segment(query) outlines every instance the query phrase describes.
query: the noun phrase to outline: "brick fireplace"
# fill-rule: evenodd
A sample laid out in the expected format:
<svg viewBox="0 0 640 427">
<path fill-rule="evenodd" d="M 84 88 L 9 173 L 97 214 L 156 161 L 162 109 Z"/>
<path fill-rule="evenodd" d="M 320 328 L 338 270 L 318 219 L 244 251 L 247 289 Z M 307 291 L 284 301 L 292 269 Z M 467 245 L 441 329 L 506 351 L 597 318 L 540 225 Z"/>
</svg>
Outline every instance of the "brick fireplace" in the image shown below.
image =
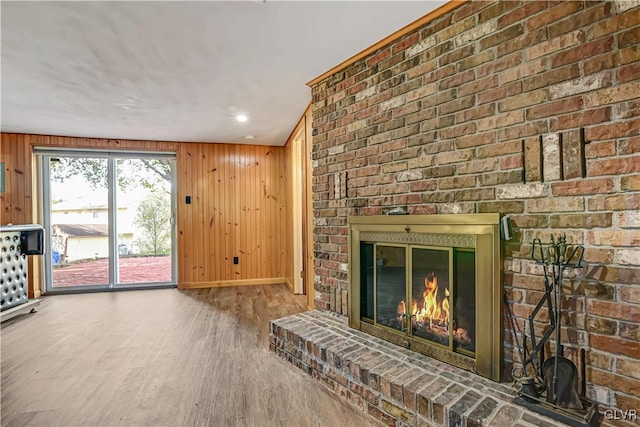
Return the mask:
<svg viewBox="0 0 640 427">
<path fill-rule="evenodd" d="M 501 379 L 502 351 L 501 315 L 502 311 L 501 265 L 499 229 L 499 215 L 491 214 L 461 215 L 398 215 L 353 217 L 349 219 L 349 325 L 367 333 L 497 381 Z"/>
<path fill-rule="evenodd" d="M 483 1 L 465 3 L 312 84 L 314 237 L 316 309 L 346 320 L 353 302 L 350 298 L 350 265 L 349 218 L 379 217 L 400 206 L 412 216 L 479 214 L 509 215 L 515 237 L 502 245 L 502 283 L 520 335 L 528 316 L 544 293 L 543 271 L 531 258 L 531 241 L 565 233 L 568 243 L 585 246 L 584 267 L 565 276 L 562 321 L 564 355 L 586 372 L 586 394 L 603 406 L 623 411 L 640 409 L 640 213 L 640 56 L 639 51 L 640 7 L 636 2 L 590 1 L 545 2 Z M 513 365 L 518 363 L 518 349 L 507 320 L 494 320 L 502 335 L 503 379 L 508 379 Z M 544 328 L 550 315 L 543 310 L 536 319 L 537 328 Z M 386 417 L 391 413 L 377 407 Z"/>
</svg>

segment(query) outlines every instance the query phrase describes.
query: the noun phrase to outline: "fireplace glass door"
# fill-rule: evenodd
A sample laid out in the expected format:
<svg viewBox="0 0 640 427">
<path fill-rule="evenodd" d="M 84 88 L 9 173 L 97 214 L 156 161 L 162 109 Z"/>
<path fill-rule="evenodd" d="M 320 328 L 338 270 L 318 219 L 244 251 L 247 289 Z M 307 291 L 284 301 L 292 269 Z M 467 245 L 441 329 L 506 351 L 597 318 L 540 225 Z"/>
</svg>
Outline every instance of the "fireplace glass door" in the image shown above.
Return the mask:
<svg viewBox="0 0 640 427">
<path fill-rule="evenodd" d="M 405 318 L 398 315 L 398 306 L 402 304 L 406 297 L 406 248 L 401 246 L 396 246 L 376 245 L 375 259 L 376 265 L 376 317 L 377 323 L 395 329 L 403 331 L 406 327 L 404 322 Z"/>
<path fill-rule="evenodd" d="M 450 301 L 451 295 L 451 250 L 443 248 L 419 248 L 413 247 L 411 261 L 411 331 L 414 335 L 450 348 L 451 312 L 451 305 Z"/>
<path fill-rule="evenodd" d="M 360 316 L 362 321 L 392 329 L 425 340 L 434 345 L 469 356 L 474 356 L 476 328 L 475 253 L 473 249 L 383 244 L 361 242 L 360 247 Z"/>
</svg>

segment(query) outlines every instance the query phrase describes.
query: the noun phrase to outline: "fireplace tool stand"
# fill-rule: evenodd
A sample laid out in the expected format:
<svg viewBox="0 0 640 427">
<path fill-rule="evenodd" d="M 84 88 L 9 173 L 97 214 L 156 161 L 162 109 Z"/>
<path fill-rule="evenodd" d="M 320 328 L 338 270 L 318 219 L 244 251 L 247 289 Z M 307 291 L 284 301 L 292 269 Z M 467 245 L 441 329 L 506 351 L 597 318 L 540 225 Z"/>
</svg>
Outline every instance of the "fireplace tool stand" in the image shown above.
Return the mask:
<svg viewBox="0 0 640 427">
<path fill-rule="evenodd" d="M 599 422 L 599 415 L 597 404 L 584 396 L 585 364 L 583 359 L 582 366 L 582 391 L 578 393 L 578 372 L 574 363 L 563 356 L 563 346 L 561 340 L 561 323 L 564 270 L 580 268 L 584 251 L 584 246 L 567 246 L 566 237 L 563 233 L 556 240 L 552 235 L 549 243 L 543 243 L 537 238 L 533 240 L 532 251 L 532 259 L 543 268 L 545 293 L 528 318 L 531 347 L 527 358 L 527 342 L 526 327 L 522 333 L 522 346 L 519 345 L 512 312 L 508 310 L 522 365 L 521 373 L 514 369 L 514 376 L 521 381 L 521 389 L 513 402 L 517 404 L 566 424 L 577 427 L 594 426 Z M 534 319 L 544 306 L 549 312 L 549 326 L 538 341 L 535 334 Z M 545 346 L 555 331 L 556 354 L 545 359 Z"/>
</svg>

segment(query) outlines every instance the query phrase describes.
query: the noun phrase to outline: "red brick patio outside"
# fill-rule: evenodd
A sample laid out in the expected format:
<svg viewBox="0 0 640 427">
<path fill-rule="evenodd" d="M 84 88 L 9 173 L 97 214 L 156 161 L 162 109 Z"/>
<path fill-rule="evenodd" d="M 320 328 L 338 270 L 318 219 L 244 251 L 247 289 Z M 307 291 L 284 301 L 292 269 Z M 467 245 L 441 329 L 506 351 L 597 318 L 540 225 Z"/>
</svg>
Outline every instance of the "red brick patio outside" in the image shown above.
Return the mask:
<svg viewBox="0 0 640 427">
<path fill-rule="evenodd" d="M 120 284 L 127 284 L 157 282 L 171 282 L 171 256 L 149 256 L 147 257 L 124 257 L 120 258 Z M 108 259 L 98 259 L 98 260 L 68 265 L 63 267 L 56 267 L 54 270 L 54 287 L 92 285 L 103 285 L 109 283 Z"/>
</svg>

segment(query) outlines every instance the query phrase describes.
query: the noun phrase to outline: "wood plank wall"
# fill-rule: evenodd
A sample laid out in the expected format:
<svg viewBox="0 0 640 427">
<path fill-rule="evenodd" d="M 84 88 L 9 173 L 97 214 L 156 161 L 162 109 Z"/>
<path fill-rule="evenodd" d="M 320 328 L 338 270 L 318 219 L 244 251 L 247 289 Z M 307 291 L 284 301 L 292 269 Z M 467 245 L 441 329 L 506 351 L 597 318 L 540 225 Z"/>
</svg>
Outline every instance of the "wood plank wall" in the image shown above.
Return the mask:
<svg viewBox="0 0 640 427">
<path fill-rule="evenodd" d="M 5 193 L 0 194 L 1 210 L 0 224 L 39 222 L 34 205 L 37 189 L 34 184 L 34 157 L 32 153 L 34 146 L 53 146 L 69 148 L 124 149 L 159 151 L 173 151 L 177 153 L 178 190 L 178 284 L 180 288 L 262 283 L 280 283 L 284 281 L 287 248 L 286 231 L 286 184 L 288 171 L 284 148 L 225 144 L 207 144 L 79 138 L 2 133 L 1 137 L 0 160 L 5 162 L 6 179 Z M 31 296 L 39 296 L 41 290 L 37 271 L 30 281 Z M 185 205 L 185 195 L 192 195 L 192 205 Z M 233 265 L 233 256 L 239 256 L 239 265 Z"/>
<path fill-rule="evenodd" d="M 180 146 L 179 162 L 188 167 L 178 167 L 178 193 L 179 237 L 180 277 L 181 287 L 204 287 L 231 284 L 284 283 L 287 254 L 286 235 L 287 231 L 286 178 L 288 170 L 284 147 L 251 146 L 219 144 L 186 144 Z M 185 202 L 185 196 L 191 196 L 192 203 L 188 206 Z M 239 264 L 233 265 L 233 257 L 238 257 Z"/>
</svg>

